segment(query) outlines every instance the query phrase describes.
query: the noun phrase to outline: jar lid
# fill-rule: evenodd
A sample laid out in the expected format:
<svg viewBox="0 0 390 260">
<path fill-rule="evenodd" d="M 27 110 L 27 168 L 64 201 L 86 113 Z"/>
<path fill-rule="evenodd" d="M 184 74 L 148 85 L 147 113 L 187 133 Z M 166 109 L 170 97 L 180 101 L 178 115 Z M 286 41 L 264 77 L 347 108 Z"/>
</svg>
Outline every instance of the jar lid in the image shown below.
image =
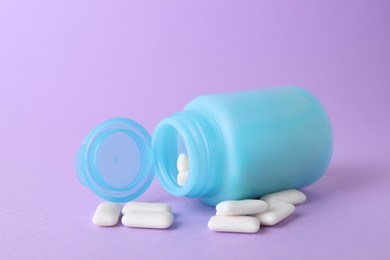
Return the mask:
<svg viewBox="0 0 390 260">
<path fill-rule="evenodd" d="M 154 175 L 152 168 L 151 137 L 145 128 L 133 120 L 122 118 L 115 118 L 104 122 L 92 130 L 87 137 L 78 152 L 76 158 L 76 169 L 79 180 L 82 184 L 88 187 L 99 196 L 107 200 L 115 202 L 124 202 L 133 200 L 145 192 L 152 182 Z"/>
</svg>

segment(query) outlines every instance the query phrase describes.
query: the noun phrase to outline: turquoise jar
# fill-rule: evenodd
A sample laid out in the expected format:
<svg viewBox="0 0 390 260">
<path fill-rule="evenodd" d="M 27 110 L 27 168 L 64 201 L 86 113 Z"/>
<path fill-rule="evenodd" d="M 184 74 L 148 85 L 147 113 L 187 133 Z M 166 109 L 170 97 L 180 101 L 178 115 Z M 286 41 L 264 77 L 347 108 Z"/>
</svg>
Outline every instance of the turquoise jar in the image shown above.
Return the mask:
<svg viewBox="0 0 390 260">
<path fill-rule="evenodd" d="M 332 133 L 328 116 L 319 101 L 311 94 L 302 88 L 292 87 L 284 87 L 201 96 L 191 101 L 184 110 L 162 120 L 156 127 L 152 138 L 140 124 L 128 119 L 112 119 L 96 127 L 89 135 L 77 154 L 77 171 L 80 181 L 100 196 L 108 200 L 120 202 L 132 200 L 142 194 L 150 184 L 155 173 L 162 187 L 174 195 L 198 198 L 210 205 L 214 205 L 223 200 L 257 198 L 264 194 L 290 188 L 302 188 L 315 182 L 324 174 L 329 164 L 332 152 Z M 189 161 L 188 179 L 182 188 L 176 183 L 177 177 L 176 161 L 180 153 L 187 153 Z"/>
</svg>

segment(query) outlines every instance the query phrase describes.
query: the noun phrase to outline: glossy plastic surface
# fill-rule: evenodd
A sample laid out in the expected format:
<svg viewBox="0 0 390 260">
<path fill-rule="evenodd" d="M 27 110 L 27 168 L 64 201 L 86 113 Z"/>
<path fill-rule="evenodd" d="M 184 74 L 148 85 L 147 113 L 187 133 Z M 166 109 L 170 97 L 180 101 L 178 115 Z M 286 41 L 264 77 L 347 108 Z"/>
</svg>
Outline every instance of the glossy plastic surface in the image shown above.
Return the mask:
<svg viewBox="0 0 390 260">
<path fill-rule="evenodd" d="M 107 121 L 99 125 L 93 129 L 84 142 L 77 154 L 76 162 L 77 174 L 81 183 L 88 187 L 99 196 L 107 200 L 117 202 L 124 202 L 132 200 L 142 194 L 149 186 L 154 176 L 152 169 L 152 163 L 150 147 L 150 136 L 146 130 L 139 124 L 129 119 L 120 118 L 116 118 Z"/>
<path fill-rule="evenodd" d="M 292 87 L 283 87 L 251 91 L 202 96 L 195 99 L 188 104 L 183 112 L 178 113 L 164 120 L 157 126 L 153 139 L 154 164 L 156 168 L 158 178 L 166 190 L 173 194 L 199 198 L 208 204 L 215 205 L 221 201 L 239 199 L 258 198 L 262 195 L 273 192 L 293 188 L 301 188 L 315 182 L 324 174 L 329 164 L 332 152 L 332 133 L 330 123 L 324 108 L 315 97 L 302 88 Z M 181 135 L 187 147 L 190 166 L 188 181 L 184 187 L 176 186 L 172 177 L 174 164 L 170 158 L 178 155 L 176 149 L 165 149 L 170 146 L 168 135 Z M 196 180 L 211 178 L 210 182 L 215 181 L 201 192 L 194 193 L 191 191 L 204 188 L 207 181 Z"/>
<path fill-rule="evenodd" d="M 111 119 L 101 124 L 90 133 L 77 155 L 77 171 L 80 182 L 87 186 L 100 196 L 108 200 L 118 202 L 129 201 L 141 195 L 149 186 L 153 178 L 152 164 L 162 186 L 170 193 L 179 196 L 199 198 L 208 204 L 213 205 L 225 200 L 234 200 L 256 198 L 268 193 L 294 188 L 302 188 L 318 180 L 325 172 L 329 164 L 332 152 L 332 131 L 326 112 L 318 100 L 304 89 L 295 87 L 286 87 L 202 96 L 190 102 L 184 110 L 162 120 L 155 129 L 152 140 L 146 130 L 139 124 L 129 119 Z M 188 177 L 184 185 L 177 184 L 177 157 L 183 152 L 187 154 L 189 163 Z"/>
</svg>

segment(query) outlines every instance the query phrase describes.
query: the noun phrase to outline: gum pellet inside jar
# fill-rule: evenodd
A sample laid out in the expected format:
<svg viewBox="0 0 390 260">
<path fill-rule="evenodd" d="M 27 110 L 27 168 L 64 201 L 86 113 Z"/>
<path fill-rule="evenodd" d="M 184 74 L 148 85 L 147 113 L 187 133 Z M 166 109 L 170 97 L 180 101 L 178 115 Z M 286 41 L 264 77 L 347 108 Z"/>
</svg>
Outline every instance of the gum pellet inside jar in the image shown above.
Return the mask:
<svg viewBox="0 0 390 260">
<path fill-rule="evenodd" d="M 180 153 L 177 160 L 177 169 L 178 173 L 177 178 L 177 184 L 182 187 L 184 186 L 187 180 L 188 176 L 188 158 L 186 154 L 184 153 Z"/>
</svg>

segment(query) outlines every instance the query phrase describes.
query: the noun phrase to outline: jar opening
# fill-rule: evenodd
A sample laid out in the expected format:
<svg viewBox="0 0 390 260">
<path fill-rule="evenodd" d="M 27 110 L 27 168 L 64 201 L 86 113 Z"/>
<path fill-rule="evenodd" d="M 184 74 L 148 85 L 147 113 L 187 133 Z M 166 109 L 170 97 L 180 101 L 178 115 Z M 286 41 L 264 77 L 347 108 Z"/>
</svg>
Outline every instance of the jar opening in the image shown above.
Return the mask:
<svg viewBox="0 0 390 260">
<path fill-rule="evenodd" d="M 175 190 L 174 194 L 180 196 L 188 195 L 189 192 L 194 183 L 193 172 L 194 168 L 196 173 L 196 166 L 192 166 L 196 160 L 196 145 L 191 138 L 188 133 L 183 132 L 183 130 L 172 125 L 168 124 L 161 127 L 155 137 L 156 143 L 154 151 L 155 151 L 155 158 L 157 158 L 155 165 L 156 171 L 160 172 L 162 186 L 169 187 L 169 190 Z M 177 164 L 178 156 L 182 153 L 186 153 L 189 163 L 188 178 L 185 184 L 181 187 L 177 182 L 178 173 Z"/>
<path fill-rule="evenodd" d="M 210 123 L 208 118 L 196 111 L 183 111 L 165 119 L 156 127 L 152 143 L 152 147 L 154 164 L 156 174 L 162 186 L 169 192 L 174 195 L 192 197 L 207 196 L 214 192 L 219 184 L 221 178 L 220 172 L 215 169 L 222 169 L 223 158 L 221 155 L 223 150 L 218 140 L 220 139 L 215 128 Z M 186 153 L 189 162 L 187 179 L 184 185 L 180 186 L 177 182 L 178 171 L 177 166 L 178 155 L 183 152 Z"/>
</svg>

